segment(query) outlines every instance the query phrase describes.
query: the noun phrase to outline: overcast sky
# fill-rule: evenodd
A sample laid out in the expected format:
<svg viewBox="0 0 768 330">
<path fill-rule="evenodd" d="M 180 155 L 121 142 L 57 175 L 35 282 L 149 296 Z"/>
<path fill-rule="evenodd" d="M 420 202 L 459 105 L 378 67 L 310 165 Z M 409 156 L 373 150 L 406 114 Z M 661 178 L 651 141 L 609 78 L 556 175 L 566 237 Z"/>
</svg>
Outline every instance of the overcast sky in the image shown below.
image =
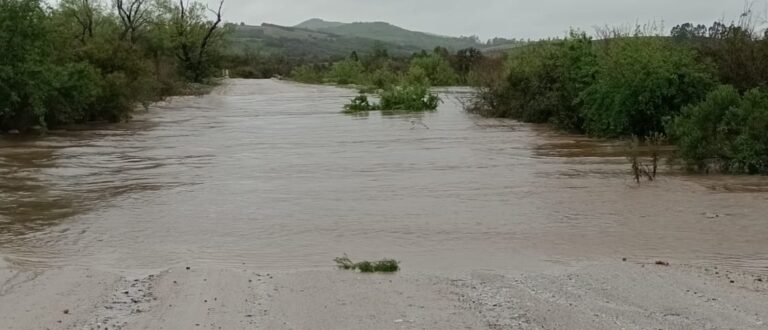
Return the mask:
<svg viewBox="0 0 768 330">
<path fill-rule="evenodd" d="M 385 21 L 408 29 L 453 36 L 466 35 L 477 35 L 484 39 L 498 36 L 502 37 L 535 38 L 564 35 L 572 26 L 592 32 L 594 26 L 631 24 L 636 22 L 663 21 L 667 29 L 682 22 L 710 23 L 719 18 L 735 18 L 745 5 L 744 0 L 248 0 L 225 0 L 225 13 L 227 21 L 256 25 L 266 22 L 281 25 L 294 25 L 310 18 L 347 22 L 364 21 Z M 765 2 L 761 2 L 754 7 L 762 12 L 765 8 Z"/>
</svg>

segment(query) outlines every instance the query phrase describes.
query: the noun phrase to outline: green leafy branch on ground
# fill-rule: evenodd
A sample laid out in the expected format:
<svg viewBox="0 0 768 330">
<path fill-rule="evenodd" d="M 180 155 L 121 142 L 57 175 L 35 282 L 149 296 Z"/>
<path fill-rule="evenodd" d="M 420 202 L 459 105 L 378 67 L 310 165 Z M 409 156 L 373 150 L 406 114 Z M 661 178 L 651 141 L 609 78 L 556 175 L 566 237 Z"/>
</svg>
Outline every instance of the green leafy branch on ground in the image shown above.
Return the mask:
<svg viewBox="0 0 768 330">
<path fill-rule="evenodd" d="M 363 273 L 375 273 L 373 272 L 391 273 L 399 271 L 399 262 L 393 259 L 381 259 L 383 260 L 373 262 L 369 261 L 353 262 L 346 254 L 342 257 L 338 257 L 334 259 L 340 269 L 351 270 L 358 270 Z"/>
</svg>

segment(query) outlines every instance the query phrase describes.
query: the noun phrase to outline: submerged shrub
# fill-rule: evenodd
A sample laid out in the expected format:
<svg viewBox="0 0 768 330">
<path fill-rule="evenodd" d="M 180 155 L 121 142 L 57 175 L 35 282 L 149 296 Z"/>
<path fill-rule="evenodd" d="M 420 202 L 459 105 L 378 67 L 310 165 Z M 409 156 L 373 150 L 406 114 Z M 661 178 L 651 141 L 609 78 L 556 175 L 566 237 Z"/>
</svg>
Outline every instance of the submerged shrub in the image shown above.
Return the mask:
<svg viewBox="0 0 768 330">
<path fill-rule="evenodd" d="M 437 95 L 430 92 L 428 87 L 419 85 L 405 85 L 403 86 L 392 86 L 380 92 L 380 103 L 371 103 L 366 95 L 360 95 L 352 99 L 350 103 L 344 106 L 344 113 L 350 113 L 378 110 L 401 111 L 435 111 L 441 101 Z"/>
<path fill-rule="evenodd" d="M 353 99 L 351 103 L 344 105 L 344 113 L 351 113 L 377 110 L 377 104 L 371 104 L 368 99 L 366 95 L 361 94 Z"/>
<path fill-rule="evenodd" d="M 768 111 L 768 92 L 757 89 L 750 90 L 742 96 L 733 86 L 722 86 L 711 92 L 702 102 L 684 108 L 680 116 L 670 122 L 668 129 L 679 148 L 679 155 L 690 167 L 702 170 L 714 166 L 723 171 L 741 173 L 768 173 Z"/>
<path fill-rule="evenodd" d="M 631 166 L 633 178 L 639 185 L 642 178 L 647 178 L 648 181 L 653 181 L 657 178 L 660 155 L 660 149 L 666 142 L 666 136 L 660 133 L 654 133 L 642 139 L 642 142 L 637 136 L 631 136 L 626 142 L 626 147 L 627 159 Z"/>
<path fill-rule="evenodd" d="M 430 92 L 428 87 L 420 85 L 406 85 L 404 86 L 395 86 L 385 90 L 380 94 L 381 100 L 379 106 L 380 110 L 424 111 L 435 111 L 441 101 L 437 95 Z"/>
<path fill-rule="evenodd" d="M 510 117 L 508 96 L 510 93 L 505 79 L 504 58 L 500 57 L 498 58 L 487 58 L 474 68 L 468 76 L 469 83 L 475 90 L 471 97 L 465 105 L 465 110 L 471 113 L 475 113 L 487 117 Z"/>
</svg>

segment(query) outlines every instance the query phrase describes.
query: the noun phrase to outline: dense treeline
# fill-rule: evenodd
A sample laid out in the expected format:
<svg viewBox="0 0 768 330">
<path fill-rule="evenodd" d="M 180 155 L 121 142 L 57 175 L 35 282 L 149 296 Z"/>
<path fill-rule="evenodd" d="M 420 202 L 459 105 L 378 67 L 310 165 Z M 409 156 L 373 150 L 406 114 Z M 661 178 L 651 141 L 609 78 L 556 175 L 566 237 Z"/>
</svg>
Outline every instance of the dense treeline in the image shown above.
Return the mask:
<svg viewBox="0 0 768 330">
<path fill-rule="evenodd" d="M 385 49 L 377 48 L 365 55 L 361 56 L 355 51 L 347 58 L 333 62 L 302 65 L 296 68 L 291 72 L 290 77 L 295 80 L 310 83 L 333 83 L 343 85 L 350 85 L 366 86 L 382 89 L 392 85 L 406 83 L 433 86 L 453 86 L 466 84 L 471 69 L 482 62 L 484 56 L 479 50 L 472 48 L 464 49 L 452 54 L 446 48 L 438 47 L 432 52 L 423 51 L 404 58 L 390 57 Z"/>
<path fill-rule="evenodd" d="M 198 2 L 160 0 L 153 2 L 146 0 L 116 0 L 108 4 L 95 0 L 61 0 L 51 6 L 40 0 L 0 0 L 0 130 L 27 130 L 33 128 L 41 130 L 67 124 L 100 120 L 119 121 L 127 118 L 137 105 L 145 105 L 166 96 L 190 91 L 196 84 L 205 83 L 214 75 L 223 45 L 222 12 L 221 7 L 210 9 Z"/>
<path fill-rule="evenodd" d="M 664 134 L 679 146 L 681 158 L 693 169 L 707 170 L 714 168 L 729 172 L 752 173 L 768 173 L 768 50 L 768 33 L 754 29 L 746 13 L 740 21 L 729 24 L 717 22 L 711 26 L 685 24 L 672 28 L 672 36 L 664 36 L 652 26 L 640 27 L 631 31 L 601 29 L 597 40 L 582 32 L 573 32 L 564 39 L 541 42 L 520 47 L 499 58 L 488 61 L 472 74 L 470 81 L 479 89 L 468 110 L 487 116 L 515 118 L 526 122 L 551 123 L 560 128 L 600 137 L 646 137 Z"/>
</svg>

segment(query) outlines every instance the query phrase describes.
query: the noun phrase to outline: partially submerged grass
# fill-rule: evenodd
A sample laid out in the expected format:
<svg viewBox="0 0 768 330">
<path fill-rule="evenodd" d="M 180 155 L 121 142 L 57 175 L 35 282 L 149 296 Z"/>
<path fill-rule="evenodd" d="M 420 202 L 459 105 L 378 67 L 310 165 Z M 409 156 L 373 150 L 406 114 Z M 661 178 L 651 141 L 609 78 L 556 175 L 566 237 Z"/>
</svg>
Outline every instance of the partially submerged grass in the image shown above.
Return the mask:
<svg viewBox="0 0 768 330">
<path fill-rule="evenodd" d="M 343 257 L 338 257 L 334 259 L 340 269 L 351 270 L 358 270 L 363 273 L 375 273 L 373 272 L 391 273 L 399 271 L 399 262 L 393 259 L 384 259 L 372 262 L 370 261 L 353 262 L 348 256 L 344 255 Z"/>
<path fill-rule="evenodd" d="M 374 103 L 370 103 L 367 96 L 362 94 L 352 99 L 351 103 L 344 105 L 344 113 L 353 113 L 373 111 L 378 109 L 378 105 Z"/>
</svg>

